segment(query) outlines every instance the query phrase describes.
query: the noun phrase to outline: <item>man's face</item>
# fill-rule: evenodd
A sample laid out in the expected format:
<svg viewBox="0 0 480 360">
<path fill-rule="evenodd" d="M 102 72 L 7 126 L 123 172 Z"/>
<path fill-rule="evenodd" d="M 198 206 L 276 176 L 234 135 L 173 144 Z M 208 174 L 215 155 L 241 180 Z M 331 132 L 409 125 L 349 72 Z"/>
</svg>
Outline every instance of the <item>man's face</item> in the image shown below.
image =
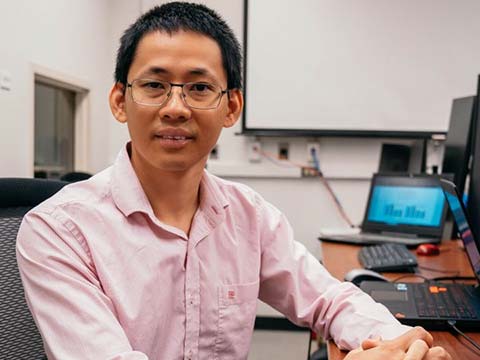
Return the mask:
<svg viewBox="0 0 480 360">
<path fill-rule="evenodd" d="M 151 167 L 165 171 L 185 171 L 195 166 L 203 168 L 210 152 L 216 143 L 222 128 L 233 126 L 237 120 L 243 104 L 242 94 L 238 91 L 232 91 L 230 98 L 224 93 L 218 108 L 205 110 L 191 109 L 182 99 L 180 87 L 173 87 L 171 97 L 162 106 L 148 106 L 135 103 L 131 94 L 132 88 L 127 88 L 123 96 L 122 86 L 117 84 L 112 90 L 110 97 L 112 110 L 117 120 L 127 123 L 132 142 L 132 159 L 134 166 Z M 227 88 L 227 78 L 223 67 L 220 47 L 214 40 L 206 36 L 193 32 L 180 31 L 172 34 L 161 32 L 153 32 L 145 35 L 138 44 L 135 56 L 128 73 L 128 82 L 132 83 L 136 79 L 150 79 L 166 81 L 173 83 L 204 82 L 215 84 L 223 90 Z"/>
</svg>

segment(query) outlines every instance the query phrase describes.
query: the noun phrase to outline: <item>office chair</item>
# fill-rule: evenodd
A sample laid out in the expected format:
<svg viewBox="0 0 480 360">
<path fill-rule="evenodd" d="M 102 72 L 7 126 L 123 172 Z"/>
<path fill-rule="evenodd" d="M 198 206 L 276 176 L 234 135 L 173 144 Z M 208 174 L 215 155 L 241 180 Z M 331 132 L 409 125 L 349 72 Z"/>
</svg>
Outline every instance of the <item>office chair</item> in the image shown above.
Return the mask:
<svg viewBox="0 0 480 360">
<path fill-rule="evenodd" d="M 70 182 L 75 182 L 89 179 L 92 175 L 88 173 L 82 172 L 70 172 L 65 174 L 60 177 L 60 180 Z"/>
<path fill-rule="evenodd" d="M 0 178 L 0 320 L 0 359 L 47 359 L 44 352 L 42 340 L 27 306 L 17 264 L 15 247 L 17 233 L 23 217 L 30 209 L 50 197 L 64 186 L 67 182 L 51 180 L 22 178 Z"/>
</svg>

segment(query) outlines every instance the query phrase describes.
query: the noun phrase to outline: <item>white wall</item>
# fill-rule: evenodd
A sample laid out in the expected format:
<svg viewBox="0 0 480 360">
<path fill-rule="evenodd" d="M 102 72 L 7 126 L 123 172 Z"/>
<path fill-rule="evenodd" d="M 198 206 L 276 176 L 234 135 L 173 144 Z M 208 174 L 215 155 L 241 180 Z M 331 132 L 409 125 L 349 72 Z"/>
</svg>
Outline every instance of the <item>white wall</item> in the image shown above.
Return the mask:
<svg viewBox="0 0 480 360">
<path fill-rule="evenodd" d="M 0 13 L 2 17 L 0 24 L 0 70 L 7 70 L 12 76 L 12 87 L 10 91 L 0 91 L 0 176 L 33 176 L 33 74 L 32 66 L 36 65 L 77 80 L 90 88 L 90 120 L 88 162 L 90 171 L 97 171 L 106 165 L 108 155 L 104 147 L 105 136 L 108 132 L 108 124 L 111 118 L 107 100 L 107 95 L 112 80 L 110 25 L 110 18 L 108 2 L 95 0 L 48 0 L 38 1 L 17 0 L 0 2 Z"/>
<path fill-rule="evenodd" d="M 112 56 L 112 61 L 108 64 L 111 77 L 111 81 L 113 84 L 113 74 L 115 66 L 116 53 L 120 43 L 120 38 L 125 30 L 140 16 L 143 11 L 142 0 L 107 0 L 109 4 L 110 14 L 109 13 L 111 27 L 109 37 L 110 49 Z M 108 141 L 105 148 L 107 155 L 106 163 L 104 166 L 113 162 L 122 146 L 129 138 L 127 127 L 125 124 L 121 124 L 116 121 L 109 121 L 107 125 L 108 129 Z"/>
</svg>

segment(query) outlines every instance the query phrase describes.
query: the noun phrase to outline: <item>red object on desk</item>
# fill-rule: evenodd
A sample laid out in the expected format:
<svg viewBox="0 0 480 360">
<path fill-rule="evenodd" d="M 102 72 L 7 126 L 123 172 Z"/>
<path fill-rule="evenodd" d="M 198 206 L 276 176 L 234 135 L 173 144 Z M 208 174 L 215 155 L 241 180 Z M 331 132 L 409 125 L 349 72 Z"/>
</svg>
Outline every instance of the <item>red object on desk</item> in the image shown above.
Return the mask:
<svg viewBox="0 0 480 360">
<path fill-rule="evenodd" d="M 434 255 L 438 255 L 440 252 L 440 250 L 438 246 L 433 244 L 422 244 L 418 246 L 416 251 L 417 255 L 428 256 Z"/>
</svg>

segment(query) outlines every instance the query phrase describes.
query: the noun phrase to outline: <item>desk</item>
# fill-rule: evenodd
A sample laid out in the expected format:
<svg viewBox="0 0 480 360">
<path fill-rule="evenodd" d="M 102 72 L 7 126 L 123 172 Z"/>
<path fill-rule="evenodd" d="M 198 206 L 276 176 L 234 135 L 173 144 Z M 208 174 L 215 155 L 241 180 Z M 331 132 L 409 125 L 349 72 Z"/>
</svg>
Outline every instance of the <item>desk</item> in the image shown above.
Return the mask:
<svg viewBox="0 0 480 360">
<path fill-rule="evenodd" d="M 429 278 L 443 276 L 474 276 L 467 257 L 463 249 L 461 241 L 448 241 L 440 246 L 441 251 L 440 255 L 426 257 L 422 256 L 418 256 L 419 267 L 417 273 Z M 325 266 L 334 277 L 342 280 L 347 272 L 354 268 L 362 268 L 357 258 L 357 254 L 360 247 L 355 245 L 322 242 L 323 262 Z M 434 338 L 434 345 L 441 346 L 445 348 L 451 354 L 453 359 L 472 360 L 480 358 L 480 352 L 460 336 L 454 335 L 446 331 L 431 331 Z M 345 352 L 340 351 L 334 343 L 330 341 L 328 345 L 329 360 L 340 360 L 344 358 Z M 383 273 L 387 278 L 392 279 L 397 278 L 403 274 L 396 273 Z M 476 341 L 480 343 L 480 333 L 470 333 L 469 331 L 468 335 Z M 416 277 L 408 277 L 404 281 L 413 282 L 419 282 L 424 281 L 420 278 Z M 433 269 L 452 270 L 452 273 L 437 272 Z"/>
</svg>

